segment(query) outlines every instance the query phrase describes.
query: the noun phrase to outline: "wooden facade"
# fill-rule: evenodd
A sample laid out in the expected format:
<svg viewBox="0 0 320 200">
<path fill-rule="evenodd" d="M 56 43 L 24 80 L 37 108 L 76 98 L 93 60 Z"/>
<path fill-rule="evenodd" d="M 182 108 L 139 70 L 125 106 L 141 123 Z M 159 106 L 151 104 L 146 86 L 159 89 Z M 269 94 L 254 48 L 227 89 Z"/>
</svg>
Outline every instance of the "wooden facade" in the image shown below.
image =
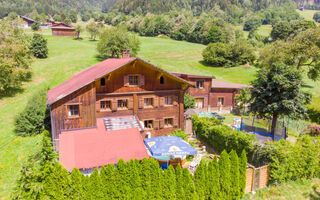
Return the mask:
<svg viewBox="0 0 320 200">
<path fill-rule="evenodd" d="M 140 59 L 135 60 L 95 80 L 89 84 L 75 91 L 51 104 L 52 134 L 54 145 L 59 151 L 59 134 L 64 130 L 94 127 L 96 126 L 96 118 L 104 117 L 128 115 L 133 115 L 137 117 L 142 125 L 146 124 L 151 127 L 144 127 L 144 131 L 141 133 L 144 138 L 149 131 L 152 136 L 166 135 L 179 128 L 183 129 L 183 120 L 184 106 L 183 108 L 184 93 L 191 84 L 158 68 Z M 69 116 L 68 109 L 70 105 L 74 105 L 78 106 L 79 110 L 78 116 L 75 117 Z M 129 85 L 129 76 L 136 76 L 138 80 L 136 85 Z M 127 105 L 122 107 L 122 103 Z"/>
<path fill-rule="evenodd" d="M 51 30 L 52 28 L 52 35 L 55 36 L 75 36 L 75 30 L 72 26 L 62 23 L 52 23 Z"/>
<path fill-rule="evenodd" d="M 225 111 L 229 112 L 232 111 L 235 105 L 235 97 L 238 93 L 240 89 L 247 86 L 245 85 L 229 83 L 224 83 L 219 80 L 219 84 L 214 84 L 218 82 L 212 80 L 216 78 L 215 77 L 195 75 L 184 74 L 178 73 L 172 73 L 192 83 L 196 87 L 187 89 L 187 93 L 194 97 L 196 100 L 196 108 L 206 111 L 210 110 L 211 111 Z"/>
</svg>

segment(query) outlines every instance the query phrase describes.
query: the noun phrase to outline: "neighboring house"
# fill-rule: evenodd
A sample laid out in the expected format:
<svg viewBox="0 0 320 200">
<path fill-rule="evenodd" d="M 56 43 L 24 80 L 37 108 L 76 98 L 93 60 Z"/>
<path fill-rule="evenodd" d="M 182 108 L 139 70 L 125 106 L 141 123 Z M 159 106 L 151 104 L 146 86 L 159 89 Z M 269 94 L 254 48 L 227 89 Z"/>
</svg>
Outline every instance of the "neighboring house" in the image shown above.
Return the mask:
<svg viewBox="0 0 320 200">
<path fill-rule="evenodd" d="M 75 34 L 75 28 L 72 27 L 72 26 L 59 22 L 55 23 L 52 23 L 51 27 L 52 31 L 52 35 L 55 36 L 74 36 Z"/>
<path fill-rule="evenodd" d="M 196 98 L 196 108 L 208 111 L 213 111 L 230 112 L 234 109 L 235 103 L 235 97 L 241 89 L 250 86 L 246 85 L 212 80 L 216 77 L 208 76 L 203 76 L 186 74 L 178 73 L 171 73 L 182 78 L 188 81 L 196 86 L 195 88 L 189 88 L 187 92 L 192 96 Z"/>
<path fill-rule="evenodd" d="M 35 21 L 35 20 L 32 19 L 25 16 L 19 16 L 19 18 L 23 20 L 23 28 L 30 28 Z"/>
<path fill-rule="evenodd" d="M 132 158 L 141 159 L 148 156 L 141 137 L 166 135 L 176 129 L 183 128 L 183 99 L 185 91 L 192 85 L 187 81 L 163 70 L 139 58 L 133 58 L 128 51 L 123 51 L 123 58 L 110 58 L 78 73 L 65 82 L 48 91 L 47 102 L 50 108 L 53 145 L 60 154 L 60 162 L 70 171 L 74 166 L 83 169 L 97 167 L 111 163 L 115 163 L 122 157 L 126 162 Z"/>
</svg>

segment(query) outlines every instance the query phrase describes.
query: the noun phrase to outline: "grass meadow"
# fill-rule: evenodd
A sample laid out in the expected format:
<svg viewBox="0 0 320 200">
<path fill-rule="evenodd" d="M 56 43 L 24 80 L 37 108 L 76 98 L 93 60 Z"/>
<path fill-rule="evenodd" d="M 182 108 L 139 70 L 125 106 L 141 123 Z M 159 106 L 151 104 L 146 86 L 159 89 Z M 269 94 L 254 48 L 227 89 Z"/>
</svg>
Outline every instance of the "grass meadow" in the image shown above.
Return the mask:
<svg viewBox="0 0 320 200">
<path fill-rule="evenodd" d="M 51 36 L 50 30 L 42 32 L 48 40 L 49 54 L 47 59 L 35 59 L 32 65 L 32 79 L 28 82 L 24 83 L 21 90 L 10 96 L 4 96 L 0 97 L 0 193 L 0 199 L 8 199 L 18 177 L 20 167 L 29 155 L 36 151 L 40 140 L 40 136 L 28 137 L 20 137 L 15 135 L 14 130 L 14 121 L 16 114 L 22 112 L 29 97 L 41 88 L 46 87 L 51 88 L 65 81 L 77 72 L 99 62 L 97 55 L 96 47 L 97 41 L 90 41 L 86 35 L 80 40 L 74 40 L 69 37 L 57 37 Z M 201 54 L 205 46 L 200 44 L 191 43 L 183 41 L 177 41 L 169 39 L 145 37 L 140 37 L 141 47 L 138 56 L 162 68 L 171 72 L 178 72 L 202 75 L 210 75 L 215 76 L 217 80 L 222 80 L 231 82 L 247 84 L 254 79 L 257 69 L 254 67 L 249 68 L 241 66 L 229 68 L 216 68 L 208 66 L 202 63 L 202 58 Z M 308 81 L 308 89 L 315 93 L 320 90 L 320 84 Z M 270 27 L 264 27 L 263 32 L 269 31 Z"/>
</svg>

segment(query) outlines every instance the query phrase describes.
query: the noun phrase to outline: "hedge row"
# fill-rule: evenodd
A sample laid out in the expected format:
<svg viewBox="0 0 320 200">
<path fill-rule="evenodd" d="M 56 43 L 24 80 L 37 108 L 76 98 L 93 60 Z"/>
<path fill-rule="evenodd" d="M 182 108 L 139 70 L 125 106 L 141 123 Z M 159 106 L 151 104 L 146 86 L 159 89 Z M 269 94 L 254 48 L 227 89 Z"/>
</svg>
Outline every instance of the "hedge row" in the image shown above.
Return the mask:
<svg viewBox="0 0 320 200">
<path fill-rule="evenodd" d="M 20 177 L 18 180 L 16 188 L 11 199 L 57 199 L 61 200 L 66 199 L 140 199 L 214 199 L 239 199 L 243 196 L 246 182 L 246 152 L 242 153 L 240 159 L 234 150 L 229 155 L 225 150 L 221 155 L 219 161 L 216 159 L 210 162 L 201 161 L 193 176 L 186 167 L 182 169 L 179 165 L 175 170 L 171 165 L 167 170 L 163 171 L 156 160 L 152 159 L 143 159 L 140 163 L 137 159 L 125 163 L 121 158 L 116 165 L 110 164 L 100 169 L 95 169 L 90 176 L 84 176 L 78 169 L 74 169 L 71 174 L 57 162 L 51 162 L 56 160 L 55 159 L 53 150 L 49 148 L 50 139 L 44 143 L 43 147 L 36 156 L 32 157 L 22 168 Z"/>
<path fill-rule="evenodd" d="M 239 156 L 244 149 L 248 154 L 249 159 L 253 152 L 256 140 L 253 134 L 245 134 L 242 132 L 234 130 L 227 126 L 222 124 L 220 120 L 216 119 L 205 118 L 196 116 L 192 117 L 193 124 L 193 128 L 199 138 L 205 141 L 217 151 L 220 153 L 224 150 L 228 151 L 235 150 Z"/>
<path fill-rule="evenodd" d="M 298 138 L 297 142 L 293 143 L 283 140 L 276 142 L 268 142 L 262 145 L 257 143 L 253 135 L 236 131 L 229 127 L 221 124 L 218 120 L 193 116 L 193 127 L 200 139 L 204 140 L 217 151 L 220 152 L 224 150 L 230 151 L 232 149 L 236 150 L 238 154 L 244 149 L 246 150 L 248 157 L 248 162 L 258 167 L 267 164 L 270 166 L 270 183 L 280 183 L 292 180 L 297 180 L 303 178 L 308 178 L 320 177 L 320 137 L 318 136 L 314 137 L 307 135 Z"/>
</svg>

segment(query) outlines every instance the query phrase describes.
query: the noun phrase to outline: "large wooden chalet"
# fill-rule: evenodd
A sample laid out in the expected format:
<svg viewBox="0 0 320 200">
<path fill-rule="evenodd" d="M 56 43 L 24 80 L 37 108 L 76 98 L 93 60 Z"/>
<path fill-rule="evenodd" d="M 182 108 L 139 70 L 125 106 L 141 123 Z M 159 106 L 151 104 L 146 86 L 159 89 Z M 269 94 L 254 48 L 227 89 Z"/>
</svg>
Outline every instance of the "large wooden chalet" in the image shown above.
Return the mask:
<svg viewBox="0 0 320 200">
<path fill-rule="evenodd" d="M 60 152 L 60 161 L 68 170 L 74 167 L 83 168 L 90 168 L 117 162 L 117 159 L 122 158 L 126 159 L 135 158 L 141 159 L 147 156 L 141 137 L 165 135 L 176 129 L 183 128 L 183 115 L 184 111 L 183 102 L 185 92 L 192 84 L 181 78 L 165 71 L 139 58 L 130 57 L 128 52 L 123 52 L 123 58 L 111 58 L 99 63 L 76 74 L 70 79 L 48 91 L 47 103 L 50 107 L 53 143 L 56 150 Z"/>
<path fill-rule="evenodd" d="M 48 93 L 47 102 L 50 108 L 53 146 L 59 153 L 59 158 L 64 167 L 71 171 L 74 167 L 82 169 L 89 169 L 102 166 L 111 163 L 117 163 L 118 159 L 123 158 L 126 162 L 133 158 L 142 159 L 149 156 L 141 138 L 165 135 L 176 129 L 184 128 L 184 96 L 186 92 L 195 97 L 197 108 L 205 110 L 211 107 L 215 109 L 231 109 L 234 105 L 234 97 L 238 90 L 247 86 L 243 85 L 222 82 L 212 81 L 212 77 L 167 72 L 139 58 L 130 57 L 130 51 L 123 51 L 122 58 L 110 58 L 78 73 L 68 80 L 52 89 Z"/>
</svg>

